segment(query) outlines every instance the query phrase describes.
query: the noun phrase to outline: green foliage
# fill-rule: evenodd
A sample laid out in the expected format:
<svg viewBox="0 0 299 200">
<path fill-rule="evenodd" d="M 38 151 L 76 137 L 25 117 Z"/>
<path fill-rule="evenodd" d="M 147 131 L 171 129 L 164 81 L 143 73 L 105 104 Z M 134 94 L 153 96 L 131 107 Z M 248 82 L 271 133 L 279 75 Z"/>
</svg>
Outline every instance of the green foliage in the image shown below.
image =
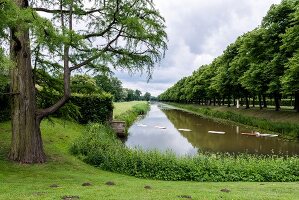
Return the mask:
<svg viewBox="0 0 299 200">
<path fill-rule="evenodd" d="M 112 94 L 114 98 L 114 101 L 118 102 L 119 101 L 124 100 L 123 93 L 122 83 L 119 79 L 115 77 L 102 74 L 103 75 L 98 75 L 94 77 L 97 87 L 99 87 L 101 90 Z"/>
<path fill-rule="evenodd" d="M 190 76 L 183 78 L 159 96 L 159 100 L 165 101 L 206 103 L 217 100 L 220 102 L 220 100 L 228 102 L 229 107 L 232 99 L 245 98 L 245 99 L 258 97 L 261 105 L 261 97 L 270 98 L 274 98 L 276 110 L 280 110 L 280 100 L 283 94 L 294 95 L 296 99 L 295 109 L 299 112 L 299 107 L 298 64 L 299 38 L 298 34 L 299 5 L 298 1 L 290 0 L 285 0 L 278 4 L 272 6 L 263 20 L 261 26 L 237 38 L 235 42 L 229 45 L 219 57 L 215 58 L 211 64 L 202 66 Z M 246 108 L 250 108 L 247 103 Z"/>
<path fill-rule="evenodd" d="M 84 74 L 85 75 L 76 75 L 72 77 L 71 78 L 71 89 L 73 93 L 86 94 L 93 94 L 100 93 L 101 91 L 101 89 L 97 86 L 96 81 L 95 79 L 88 75 Z M 108 92 L 110 91 L 106 91 L 104 92 Z"/>
<path fill-rule="evenodd" d="M 91 124 L 88 131 L 72 145 L 71 150 L 73 154 L 78 156 L 86 162 L 102 169 L 133 176 L 140 178 L 146 178 L 162 180 L 171 180 L 176 181 L 180 180 L 191 181 L 202 181 L 215 182 L 219 181 L 223 182 L 230 181 L 249 181 L 254 182 L 261 181 L 299 181 L 299 157 L 288 157 L 284 158 L 275 156 L 263 156 L 241 155 L 237 156 L 220 154 L 202 154 L 192 157 L 177 157 L 172 152 L 162 153 L 155 151 L 145 151 L 138 149 L 131 149 L 124 146 L 116 137 L 114 132 L 108 127 L 97 124 Z"/>
<path fill-rule="evenodd" d="M 279 133 L 283 136 L 289 136 L 293 138 L 299 138 L 299 125 L 294 123 L 272 122 L 268 120 L 264 119 L 260 119 L 255 117 L 247 116 L 232 112 L 223 112 L 193 105 L 172 104 L 177 107 L 189 110 L 194 112 L 197 114 L 210 117 L 222 119 L 231 121 L 251 126 L 257 127 L 260 129 L 272 131 L 278 133 Z"/>
<path fill-rule="evenodd" d="M 146 102 L 141 102 L 135 105 L 131 108 L 125 112 L 120 114 L 121 115 L 115 115 L 115 119 L 123 121 L 125 121 L 126 127 L 127 128 L 131 126 L 139 115 L 143 115 L 147 113 L 147 112 L 150 108 L 150 105 Z M 125 132 L 127 133 L 127 129 Z"/>
<path fill-rule="evenodd" d="M 92 94 L 88 95 L 84 94 L 74 94 L 70 97 L 69 101 L 53 115 L 57 117 L 62 117 L 71 120 L 75 120 L 81 124 L 85 124 L 89 122 L 107 122 L 112 116 L 113 105 L 112 102 L 113 97 L 110 94 L 104 93 L 100 94 Z M 56 94 L 46 95 L 49 93 L 44 93 L 44 91 L 40 91 L 39 93 L 43 98 L 38 98 L 38 105 L 42 108 L 46 108 L 52 105 L 62 97 L 58 94 L 54 95 Z"/>
<path fill-rule="evenodd" d="M 78 116 L 77 117 L 77 121 L 82 124 L 85 124 L 89 122 L 107 122 L 112 116 L 113 107 L 112 102 L 113 97 L 109 94 L 105 93 L 98 95 L 73 95 L 70 99 L 70 103 L 71 103 L 79 107 L 79 111 L 80 115 Z"/>
</svg>

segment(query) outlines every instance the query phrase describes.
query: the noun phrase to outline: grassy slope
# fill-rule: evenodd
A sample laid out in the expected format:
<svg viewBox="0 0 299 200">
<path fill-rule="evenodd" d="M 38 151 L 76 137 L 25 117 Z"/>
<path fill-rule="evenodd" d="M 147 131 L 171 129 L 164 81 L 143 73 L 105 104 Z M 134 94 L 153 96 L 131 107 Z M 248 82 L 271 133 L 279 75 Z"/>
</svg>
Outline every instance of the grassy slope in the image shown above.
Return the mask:
<svg viewBox="0 0 299 200">
<path fill-rule="evenodd" d="M 265 119 L 272 121 L 279 122 L 287 122 L 292 123 L 299 124 L 299 113 L 297 113 L 293 110 L 289 110 L 285 109 L 278 112 L 273 109 L 264 109 L 260 110 L 260 109 L 256 107 L 256 108 L 245 109 L 243 108 L 238 109 L 234 107 L 229 107 L 231 108 L 225 107 L 221 107 L 215 106 L 217 107 L 209 106 L 209 108 L 220 111 L 229 111 L 241 114 L 255 117 Z"/>
<path fill-rule="evenodd" d="M 129 110 L 135 105 L 143 102 L 141 101 L 133 101 L 129 102 L 115 102 L 114 105 L 114 110 L 113 115 L 116 116 L 117 116 Z"/>
<path fill-rule="evenodd" d="M 139 179 L 131 177 L 103 171 L 86 164 L 69 154 L 68 149 L 73 140 L 84 132 L 84 127 L 71 122 L 67 122 L 56 119 L 54 124 L 48 121 L 42 122 L 42 129 L 45 149 L 49 159 L 47 163 L 42 165 L 23 165 L 5 160 L 8 152 L 10 136 L 10 127 L 9 123 L 0 123 L 0 200 L 18 199 L 22 200 L 33 199 L 61 199 L 62 196 L 69 195 L 79 196 L 82 199 L 180 199 L 176 196 L 185 195 L 190 195 L 194 199 L 295 199 L 299 197 L 298 183 L 208 183 L 186 182 L 170 182 Z M 114 181 L 117 185 L 111 187 L 104 184 L 108 181 Z M 80 186 L 85 182 L 89 182 L 93 185 L 89 187 Z M 224 188 L 228 188 L 232 192 L 226 193 L 219 191 Z M 144 185 L 149 185 L 153 188 L 149 190 L 144 189 Z M 48 187 L 53 184 L 57 184 L 61 187 L 55 188 Z"/>
</svg>

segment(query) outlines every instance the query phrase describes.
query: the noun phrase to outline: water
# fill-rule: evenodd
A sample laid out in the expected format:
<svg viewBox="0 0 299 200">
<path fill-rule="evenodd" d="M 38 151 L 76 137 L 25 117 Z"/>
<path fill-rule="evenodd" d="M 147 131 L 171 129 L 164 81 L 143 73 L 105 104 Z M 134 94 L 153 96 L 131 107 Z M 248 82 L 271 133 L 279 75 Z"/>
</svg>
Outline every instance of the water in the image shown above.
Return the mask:
<svg viewBox="0 0 299 200">
<path fill-rule="evenodd" d="M 239 153 L 262 154 L 299 155 L 299 143 L 295 141 L 285 141 L 279 138 L 258 137 L 242 135 L 241 133 L 246 133 L 255 131 L 242 126 L 238 126 L 230 124 L 222 123 L 212 120 L 203 118 L 193 114 L 170 108 L 162 109 L 163 108 L 162 104 L 153 104 L 148 114 L 144 117 L 138 120 L 129 130 L 129 136 L 125 144 L 130 147 L 137 147 L 145 149 L 157 149 L 161 151 L 171 150 L 178 155 L 194 155 L 201 151 L 229 153 Z M 209 131 L 221 131 L 226 133 L 224 134 L 212 134 L 207 132 Z M 177 129 L 188 129 L 193 130 L 190 132 L 180 131 Z"/>
</svg>

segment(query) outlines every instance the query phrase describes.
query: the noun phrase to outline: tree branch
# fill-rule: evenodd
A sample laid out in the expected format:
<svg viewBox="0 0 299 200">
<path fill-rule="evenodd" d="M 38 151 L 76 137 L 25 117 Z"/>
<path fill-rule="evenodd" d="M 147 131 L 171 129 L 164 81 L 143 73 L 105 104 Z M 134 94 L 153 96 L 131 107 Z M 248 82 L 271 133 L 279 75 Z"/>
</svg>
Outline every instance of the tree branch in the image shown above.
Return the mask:
<svg viewBox="0 0 299 200">
<path fill-rule="evenodd" d="M 103 52 L 107 51 L 110 46 L 120 37 L 122 33 L 123 27 L 122 27 L 118 34 L 117 34 L 115 38 L 108 43 L 102 51 L 101 49 L 101 53 L 98 54 L 93 56 L 86 60 L 81 63 L 77 64 L 70 68 L 70 71 L 72 71 L 80 68 L 84 66 L 97 59 L 101 56 Z"/>
<path fill-rule="evenodd" d="M 38 8 L 32 8 L 33 10 L 43 12 L 55 14 L 59 14 L 61 13 L 68 14 L 69 12 L 69 10 L 54 9 Z M 100 12 L 104 9 L 93 9 L 95 10 L 90 10 L 86 11 L 80 10 L 80 12 L 78 12 L 74 13 L 74 14 L 82 16 L 85 15 L 87 15 L 98 12 Z"/>
</svg>

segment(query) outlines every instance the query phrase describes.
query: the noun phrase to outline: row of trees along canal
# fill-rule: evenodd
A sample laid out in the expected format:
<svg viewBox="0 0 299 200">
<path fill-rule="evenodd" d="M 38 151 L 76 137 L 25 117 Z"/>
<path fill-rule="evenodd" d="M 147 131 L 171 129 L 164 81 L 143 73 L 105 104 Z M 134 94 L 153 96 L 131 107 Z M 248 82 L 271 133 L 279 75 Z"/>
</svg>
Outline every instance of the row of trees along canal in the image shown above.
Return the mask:
<svg viewBox="0 0 299 200">
<path fill-rule="evenodd" d="M 259 27 L 237 38 L 236 41 L 228 46 L 221 56 L 217 57 L 211 64 L 202 66 L 189 77 L 185 77 L 159 96 L 159 100 L 181 102 L 192 102 L 208 104 L 221 104 L 225 102 L 230 106 L 233 100 L 241 98 L 246 102 L 246 108 L 249 108 L 249 98 L 253 98 L 253 104 L 258 100 L 260 108 L 266 105 L 266 98 L 274 99 L 276 110 L 280 110 L 280 101 L 283 96 L 293 99 L 295 96 L 295 109 L 299 113 L 299 1 L 289 0 L 284 0 L 281 4 L 272 6 Z"/>
<path fill-rule="evenodd" d="M 160 61 L 167 46 L 167 38 L 164 21 L 151 0 L 100 0 L 81 1 L 77 0 L 55 0 L 51 1 L 39 0 L 0 0 L 0 40 L 7 44 L 0 47 L 0 68 L 6 68 L 10 65 L 11 82 L 10 92 L 12 108 L 12 140 L 9 158 L 22 163 L 43 163 L 46 159 L 43 148 L 40 127 L 41 120 L 55 112 L 65 104 L 71 95 L 71 73 L 75 71 L 90 70 L 95 73 L 109 72 L 111 68 L 127 70 L 131 73 L 145 71 L 150 76 L 155 63 Z M 39 69 L 51 74 L 62 74 L 63 90 L 60 100 L 49 107 L 44 109 L 39 109 L 36 103 L 35 72 Z M 10 44 L 10 50 L 4 48 Z"/>
</svg>

